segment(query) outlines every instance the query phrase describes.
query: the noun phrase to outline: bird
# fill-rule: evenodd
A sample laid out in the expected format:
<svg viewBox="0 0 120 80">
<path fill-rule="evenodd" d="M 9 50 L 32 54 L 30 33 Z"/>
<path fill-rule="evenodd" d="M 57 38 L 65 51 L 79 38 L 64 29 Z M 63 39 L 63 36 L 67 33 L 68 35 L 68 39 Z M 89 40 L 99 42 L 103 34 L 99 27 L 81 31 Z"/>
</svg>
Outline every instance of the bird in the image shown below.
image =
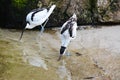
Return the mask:
<svg viewBox="0 0 120 80">
<path fill-rule="evenodd" d="M 75 13 L 72 15 L 73 16 L 69 18 L 62 26 L 60 31 L 61 45 L 60 50 L 60 54 L 58 60 L 58 61 L 61 60 L 62 55 L 65 54 L 67 46 L 68 46 L 71 41 L 72 40 L 76 38 L 76 34 L 78 26 L 77 25 L 77 17 Z"/>
<path fill-rule="evenodd" d="M 33 10 L 28 13 L 26 17 L 26 22 L 25 20 L 26 24 L 26 25 L 22 31 L 21 35 L 19 40 L 21 40 L 22 37 L 25 30 L 28 29 L 32 29 L 37 26 L 41 26 L 41 33 L 43 33 L 44 29 L 45 26 L 49 19 L 49 17 L 52 13 L 56 6 L 56 5 L 53 4 L 49 9 L 45 8 L 38 8 Z M 44 23 L 44 24 L 43 25 L 43 23 Z"/>
</svg>

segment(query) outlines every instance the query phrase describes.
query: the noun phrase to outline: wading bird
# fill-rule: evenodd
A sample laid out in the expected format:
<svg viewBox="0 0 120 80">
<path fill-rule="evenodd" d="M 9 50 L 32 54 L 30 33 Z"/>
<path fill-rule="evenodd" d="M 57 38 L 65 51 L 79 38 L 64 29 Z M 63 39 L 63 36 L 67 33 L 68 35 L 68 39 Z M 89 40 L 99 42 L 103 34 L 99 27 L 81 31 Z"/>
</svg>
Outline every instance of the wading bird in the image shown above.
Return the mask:
<svg viewBox="0 0 120 80">
<path fill-rule="evenodd" d="M 77 17 L 75 13 L 74 13 L 72 17 L 70 17 L 68 21 L 67 21 L 63 24 L 60 32 L 61 32 L 61 36 L 60 34 L 61 40 L 61 44 L 62 42 L 60 50 L 60 55 L 58 59 L 58 62 L 60 60 L 63 54 L 65 54 L 66 50 L 66 49 L 68 45 L 73 38 L 74 40 L 76 36 L 77 26 Z"/>
<path fill-rule="evenodd" d="M 49 17 L 53 11 L 55 9 L 56 5 L 52 5 L 49 9 L 48 11 L 46 8 L 41 8 L 35 9 L 28 13 L 26 17 L 26 25 L 24 29 L 23 29 L 21 34 L 20 39 L 21 40 L 23 33 L 25 30 L 26 29 L 32 29 L 37 26 L 41 26 L 41 33 L 43 33 L 44 29 L 45 26 L 48 21 Z M 43 23 L 44 23 L 44 24 L 43 25 Z"/>
</svg>

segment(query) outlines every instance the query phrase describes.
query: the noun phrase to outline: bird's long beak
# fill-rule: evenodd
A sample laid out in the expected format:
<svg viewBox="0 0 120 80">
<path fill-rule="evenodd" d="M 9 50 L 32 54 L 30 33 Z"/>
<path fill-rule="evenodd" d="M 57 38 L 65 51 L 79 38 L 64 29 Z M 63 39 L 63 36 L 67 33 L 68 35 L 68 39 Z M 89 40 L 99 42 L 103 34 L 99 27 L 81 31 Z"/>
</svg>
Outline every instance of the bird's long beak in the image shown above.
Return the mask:
<svg viewBox="0 0 120 80">
<path fill-rule="evenodd" d="M 21 35 L 19 39 L 20 41 L 22 38 L 23 34 L 25 30 L 25 28 L 24 28 L 21 33 Z"/>
</svg>

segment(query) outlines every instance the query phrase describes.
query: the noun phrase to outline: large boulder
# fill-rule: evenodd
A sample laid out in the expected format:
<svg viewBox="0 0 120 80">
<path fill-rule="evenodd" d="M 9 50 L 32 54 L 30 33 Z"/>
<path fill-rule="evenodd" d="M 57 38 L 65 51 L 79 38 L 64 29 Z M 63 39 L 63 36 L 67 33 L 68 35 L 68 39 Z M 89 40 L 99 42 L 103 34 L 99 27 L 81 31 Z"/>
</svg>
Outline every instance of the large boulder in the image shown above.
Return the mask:
<svg viewBox="0 0 120 80">
<path fill-rule="evenodd" d="M 81 24 L 88 24 L 95 23 L 93 24 L 98 23 L 98 24 L 101 23 L 105 23 L 110 22 L 115 23 L 119 23 L 120 19 L 120 15 L 119 17 L 120 11 L 120 1 L 118 0 L 60 0 L 62 1 L 56 0 L 45 0 L 40 2 L 44 5 L 50 5 L 48 4 L 53 3 L 57 5 L 57 6 L 53 14 L 52 14 L 50 19 L 51 19 L 49 23 L 48 22 L 48 26 L 60 26 L 71 16 L 72 16 L 73 13 L 76 13 L 78 18 L 78 22 L 79 26 Z M 52 23 L 54 24 L 51 24 Z"/>
<path fill-rule="evenodd" d="M 119 22 L 120 20 L 120 14 L 119 16 L 120 12 L 120 1 L 118 0 L 110 0 L 112 1 L 108 0 L 98 0 L 97 3 L 98 11 L 99 17 L 99 21 L 104 22 Z"/>
</svg>

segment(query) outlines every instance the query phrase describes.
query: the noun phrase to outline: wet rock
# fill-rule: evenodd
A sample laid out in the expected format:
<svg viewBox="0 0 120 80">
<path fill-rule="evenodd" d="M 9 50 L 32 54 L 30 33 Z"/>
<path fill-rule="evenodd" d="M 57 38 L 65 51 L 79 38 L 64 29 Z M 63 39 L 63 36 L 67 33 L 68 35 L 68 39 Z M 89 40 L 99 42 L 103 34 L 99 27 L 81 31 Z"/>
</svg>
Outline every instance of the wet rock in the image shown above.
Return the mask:
<svg viewBox="0 0 120 80">
<path fill-rule="evenodd" d="M 83 79 L 93 79 L 95 77 L 86 77 Z"/>
<path fill-rule="evenodd" d="M 74 53 L 77 55 L 75 56 L 82 56 L 82 54 L 78 52 Z"/>
</svg>

